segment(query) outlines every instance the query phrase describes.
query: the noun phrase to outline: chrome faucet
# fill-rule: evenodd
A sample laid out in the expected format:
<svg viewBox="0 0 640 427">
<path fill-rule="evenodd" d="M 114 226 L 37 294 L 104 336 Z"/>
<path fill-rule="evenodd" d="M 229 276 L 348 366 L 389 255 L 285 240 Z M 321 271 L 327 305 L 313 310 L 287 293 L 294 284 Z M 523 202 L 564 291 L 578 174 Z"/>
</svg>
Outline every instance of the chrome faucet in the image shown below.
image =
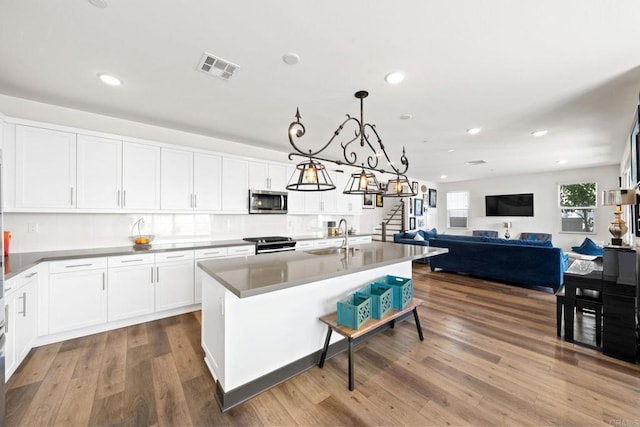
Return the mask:
<svg viewBox="0 0 640 427">
<path fill-rule="evenodd" d="M 348 251 L 349 247 L 348 242 L 348 228 L 347 221 L 345 218 L 341 218 L 339 222 L 338 229 L 339 232 L 342 228 L 342 224 L 344 223 L 344 237 L 341 246 L 342 249 L 346 249 Z"/>
</svg>

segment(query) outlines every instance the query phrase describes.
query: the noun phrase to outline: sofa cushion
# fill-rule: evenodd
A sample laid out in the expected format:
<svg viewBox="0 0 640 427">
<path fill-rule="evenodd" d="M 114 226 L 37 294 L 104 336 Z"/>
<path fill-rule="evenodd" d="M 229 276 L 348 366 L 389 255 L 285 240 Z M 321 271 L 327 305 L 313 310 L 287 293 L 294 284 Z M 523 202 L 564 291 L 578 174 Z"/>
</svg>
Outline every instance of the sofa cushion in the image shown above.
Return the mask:
<svg viewBox="0 0 640 427">
<path fill-rule="evenodd" d="M 603 254 L 603 248 L 598 245 L 590 239 L 591 238 L 586 237 L 583 242 L 580 246 L 573 246 L 572 251 L 583 255 L 602 256 Z"/>
<path fill-rule="evenodd" d="M 553 247 L 552 243 L 551 241 L 531 240 L 514 240 L 499 238 L 486 238 L 486 237 L 482 240 L 488 243 L 504 244 L 508 245 L 529 246 Z"/>
</svg>

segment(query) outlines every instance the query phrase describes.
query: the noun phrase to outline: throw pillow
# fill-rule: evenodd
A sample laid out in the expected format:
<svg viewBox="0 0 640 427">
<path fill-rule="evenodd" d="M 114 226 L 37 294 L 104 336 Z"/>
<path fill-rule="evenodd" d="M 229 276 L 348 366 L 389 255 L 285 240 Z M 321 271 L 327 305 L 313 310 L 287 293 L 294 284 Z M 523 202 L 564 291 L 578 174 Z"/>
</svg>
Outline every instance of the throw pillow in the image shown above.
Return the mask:
<svg viewBox="0 0 640 427">
<path fill-rule="evenodd" d="M 437 236 L 437 229 L 435 228 L 430 229 L 432 230 L 427 230 L 423 232 L 425 239 L 438 237 Z"/>
<path fill-rule="evenodd" d="M 537 239 L 535 235 L 534 234 L 530 234 L 527 238 L 526 240 L 531 241 L 536 241 Z"/>
<path fill-rule="evenodd" d="M 573 246 L 571 251 L 584 255 L 599 256 L 603 256 L 603 248 L 599 246 L 594 242 L 590 238 L 586 237 L 583 242 L 580 246 Z"/>
<path fill-rule="evenodd" d="M 413 240 L 418 241 L 423 241 L 425 240 L 423 236 L 419 233 L 417 233 L 413 239 Z"/>
<path fill-rule="evenodd" d="M 404 237 L 405 238 L 410 239 L 414 239 L 417 234 L 417 232 L 405 232 Z"/>
</svg>

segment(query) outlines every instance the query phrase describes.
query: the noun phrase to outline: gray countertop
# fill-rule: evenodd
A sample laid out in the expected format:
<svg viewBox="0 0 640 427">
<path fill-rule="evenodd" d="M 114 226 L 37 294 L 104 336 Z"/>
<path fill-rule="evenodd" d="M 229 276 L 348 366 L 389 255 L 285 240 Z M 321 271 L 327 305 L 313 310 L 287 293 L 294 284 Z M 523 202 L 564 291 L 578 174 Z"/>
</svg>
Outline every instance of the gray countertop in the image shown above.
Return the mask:
<svg viewBox="0 0 640 427">
<path fill-rule="evenodd" d="M 304 251 L 293 251 L 264 254 L 253 257 L 244 257 L 220 260 L 198 261 L 198 266 L 238 297 L 243 298 L 267 293 L 357 272 L 436 255 L 448 252 L 448 249 L 413 245 L 376 242 L 356 246 L 358 250 L 346 254 L 338 252 L 335 248 Z"/>
<path fill-rule="evenodd" d="M 99 248 L 21 253 L 11 254 L 4 258 L 4 265 L 5 279 L 9 279 L 14 276 L 36 265 L 41 262 L 83 258 L 126 255 L 142 253 L 151 253 L 182 250 L 199 249 L 251 245 L 252 243 L 239 239 L 225 240 L 194 242 L 159 244 L 153 244 L 149 250 L 136 250 L 131 246 Z M 297 236 L 293 238 L 296 240 L 308 240 L 334 238 L 342 238 L 340 237 L 329 237 L 325 235 L 310 235 L 306 236 Z"/>
</svg>

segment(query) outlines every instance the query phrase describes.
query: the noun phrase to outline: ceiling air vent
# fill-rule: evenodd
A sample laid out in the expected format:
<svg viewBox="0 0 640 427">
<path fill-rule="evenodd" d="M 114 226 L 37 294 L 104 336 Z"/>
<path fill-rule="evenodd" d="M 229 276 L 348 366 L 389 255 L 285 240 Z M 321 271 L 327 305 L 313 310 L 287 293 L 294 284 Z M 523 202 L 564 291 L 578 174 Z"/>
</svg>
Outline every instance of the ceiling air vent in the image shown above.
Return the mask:
<svg viewBox="0 0 640 427">
<path fill-rule="evenodd" d="M 488 163 L 484 160 L 475 160 L 473 161 L 466 161 L 465 164 L 467 165 L 471 165 L 471 166 L 484 164 Z"/>
<path fill-rule="evenodd" d="M 205 52 L 202 57 L 198 65 L 198 70 L 208 74 L 225 80 L 229 80 L 239 68 L 239 66 L 209 53 Z"/>
</svg>

